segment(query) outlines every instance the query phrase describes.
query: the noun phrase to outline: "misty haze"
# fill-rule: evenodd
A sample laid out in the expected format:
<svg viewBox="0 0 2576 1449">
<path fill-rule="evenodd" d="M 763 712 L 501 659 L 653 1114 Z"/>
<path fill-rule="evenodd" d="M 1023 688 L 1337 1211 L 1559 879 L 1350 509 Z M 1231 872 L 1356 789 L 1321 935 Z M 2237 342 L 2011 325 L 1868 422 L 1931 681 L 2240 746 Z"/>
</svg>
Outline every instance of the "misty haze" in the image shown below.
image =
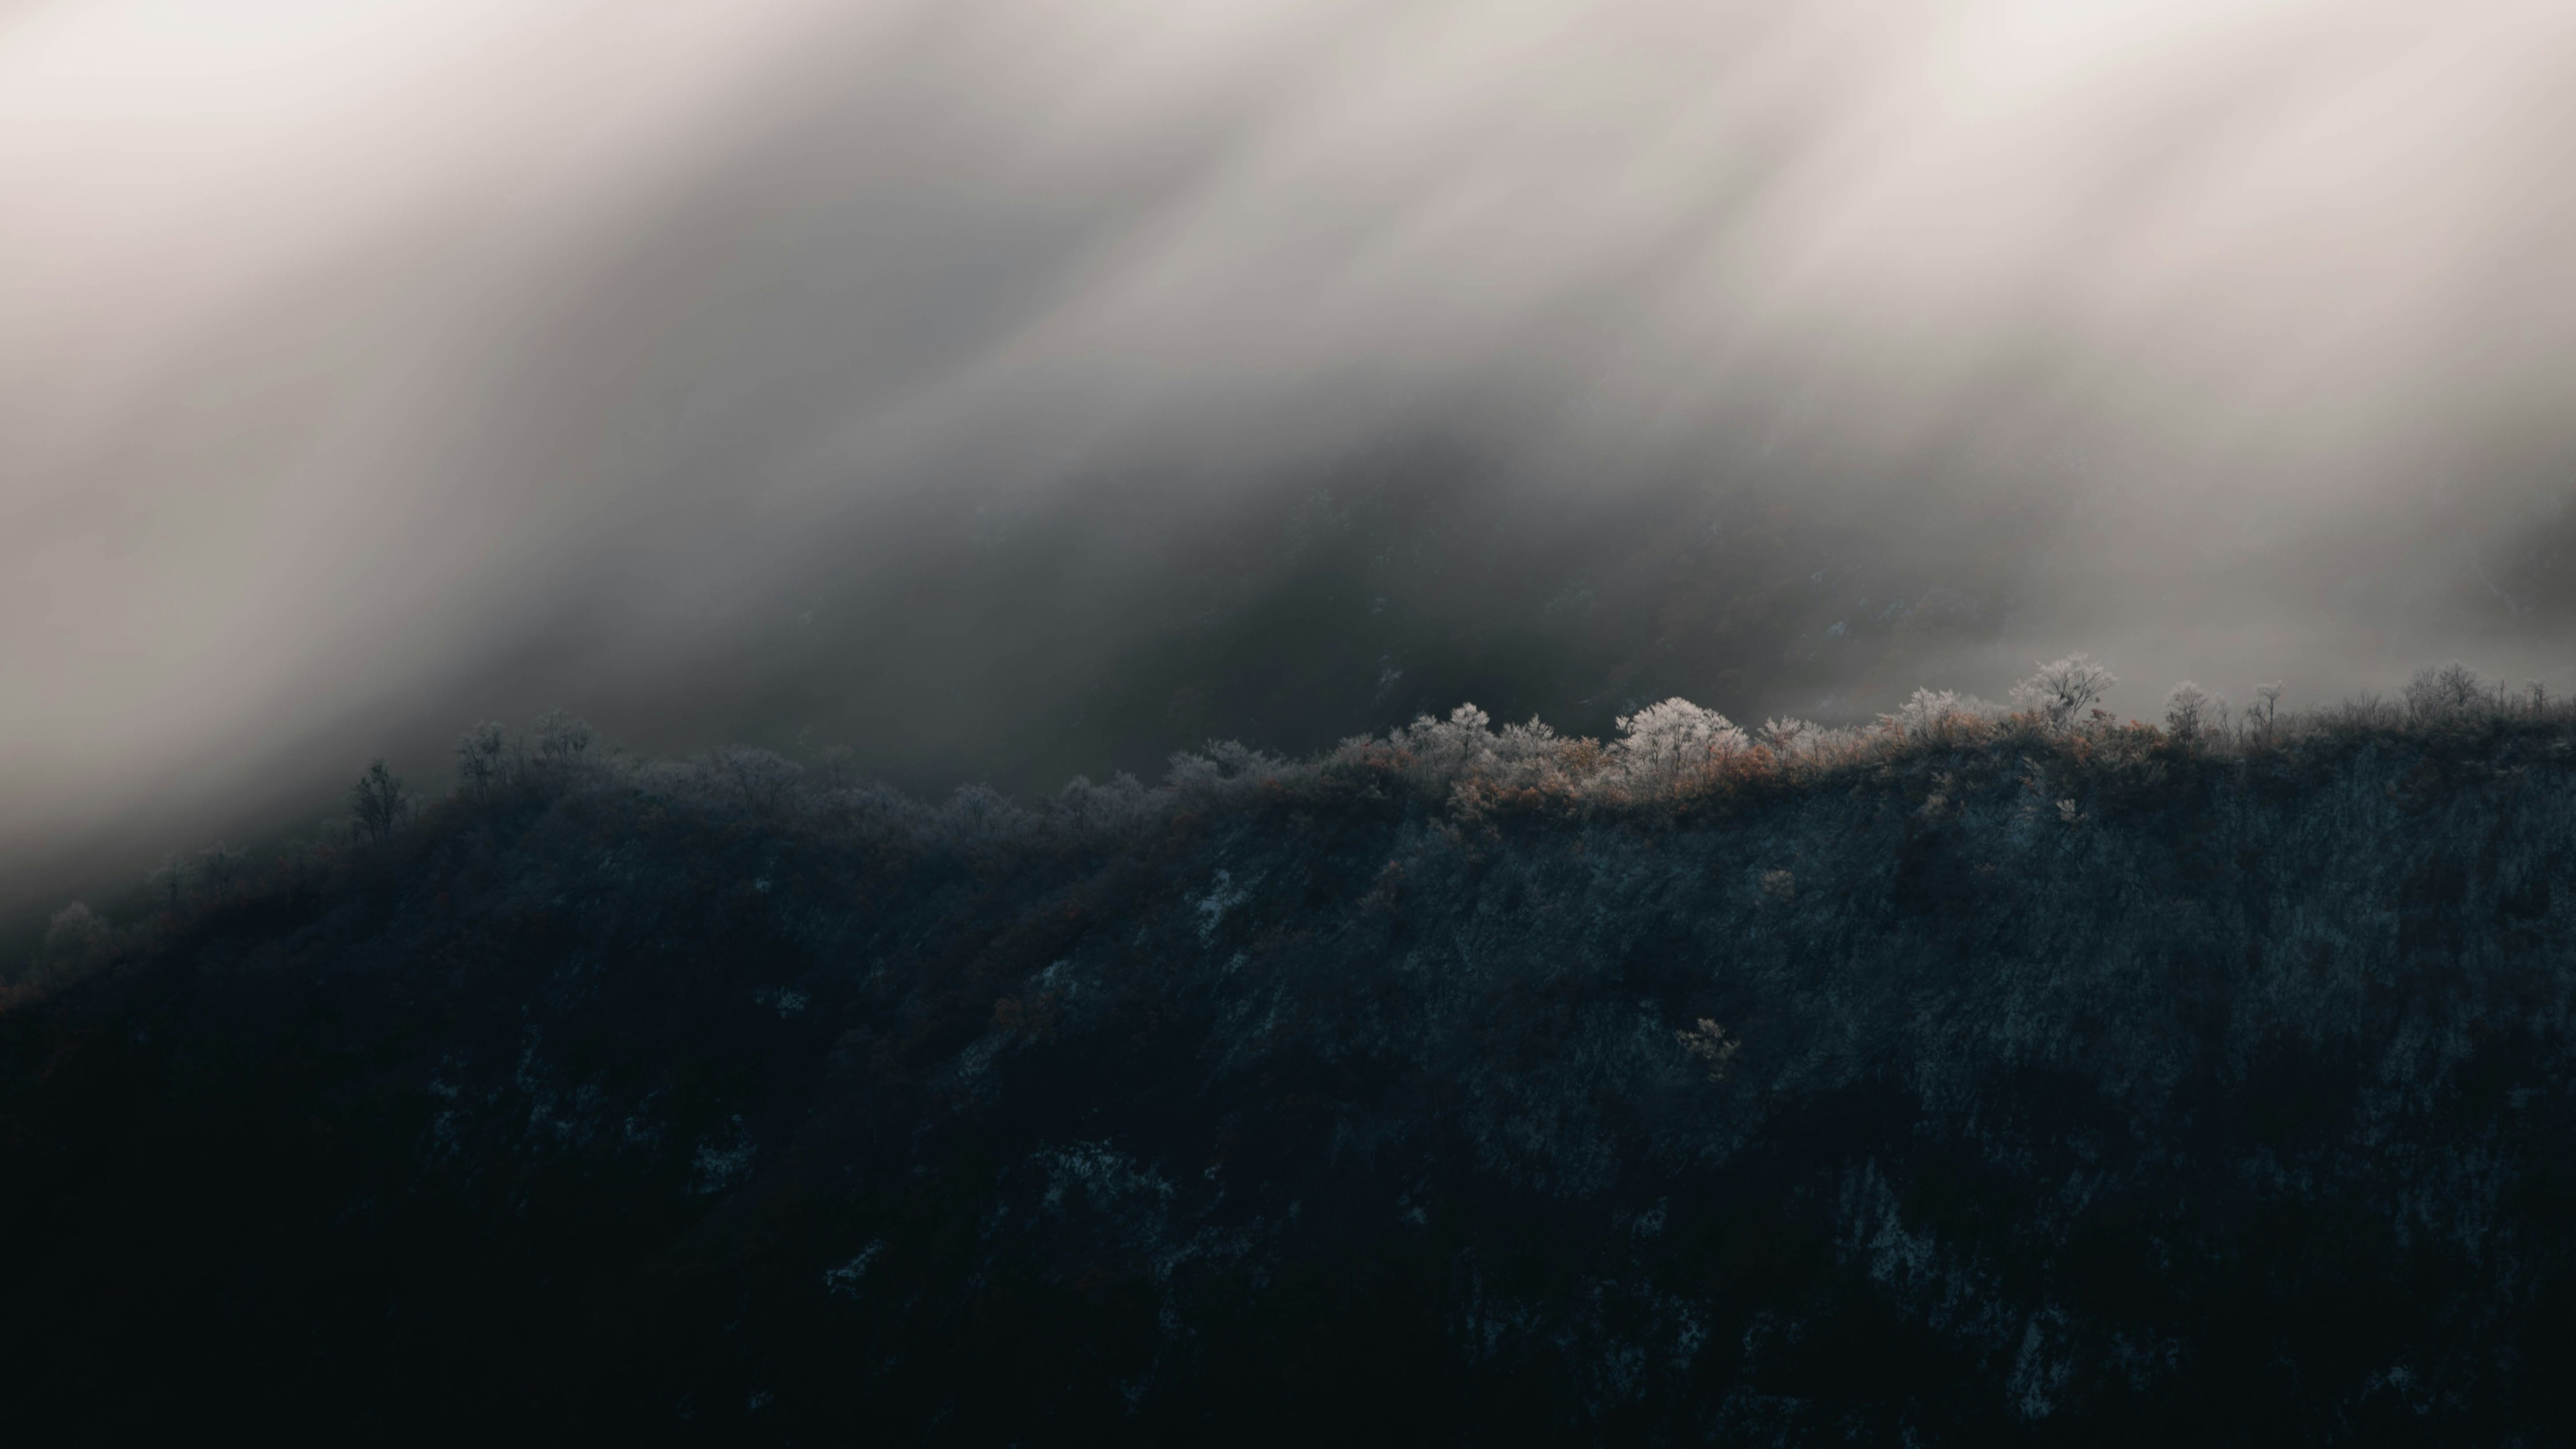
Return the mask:
<svg viewBox="0 0 2576 1449">
<path fill-rule="evenodd" d="M 599 0 L 27 0 L 0 13 L 0 1180 L 0 1217 L 34 1268 L 0 1311 L 0 1389 L 68 1440 L 240 1422 L 295 1439 L 509 1435 L 975 1443 L 1303 1438 L 1573 1442 L 2555 1442 L 2576 1434 L 2576 1186 L 2576 9 L 2560 0 L 1713 0 L 1710 4 Z"/>
</svg>

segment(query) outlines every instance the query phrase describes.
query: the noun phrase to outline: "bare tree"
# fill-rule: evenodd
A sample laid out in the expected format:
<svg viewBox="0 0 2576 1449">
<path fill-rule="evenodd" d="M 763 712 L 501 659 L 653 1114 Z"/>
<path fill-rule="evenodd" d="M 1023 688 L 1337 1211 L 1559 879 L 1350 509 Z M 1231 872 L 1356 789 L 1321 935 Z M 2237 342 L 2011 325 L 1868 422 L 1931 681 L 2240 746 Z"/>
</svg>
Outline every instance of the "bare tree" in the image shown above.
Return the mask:
<svg viewBox="0 0 2576 1449">
<path fill-rule="evenodd" d="M 710 764 L 733 788 L 745 809 L 758 811 L 779 810 L 793 798 L 803 774 L 802 767 L 769 750 L 739 745 L 719 748 L 710 754 Z"/>
<path fill-rule="evenodd" d="M 380 847 L 389 841 L 409 802 L 409 794 L 403 782 L 392 773 L 384 760 L 377 757 L 351 788 L 349 794 L 352 815 L 359 829 L 373 845 Z"/>
<path fill-rule="evenodd" d="M 2244 708 L 2244 722 L 2251 733 L 2268 744 L 2274 737 L 2278 727 L 2278 705 L 2286 690 L 2285 684 L 2275 681 L 2258 685 L 2256 689 L 2257 702 Z"/>
<path fill-rule="evenodd" d="M 2223 696 L 2216 695 L 2188 680 L 2174 686 L 2166 701 L 2165 721 L 2168 731 L 2179 741 L 2192 744 L 2204 743 L 2209 736 L 2222 730 L 2228 717 L 2228 705 Z"/>
<path fill-rule="evenodd" d="M 2408 714 L 2415 723 L 2422 724 L 2460 717 L 2476 705 L 2482 697 L 2479 676 L 2464 664 L 2454 661 L 2442 666 L 2426 666 L 2417 670 L 2406 687 L 2403 696 Z"/>
<path fill-rule="evenodd" d="M 466 793 L 478 796 L 486 792 L 501 775 L 507 736 L 503 725 L 497 721 L 484 721 L 470 726 L 461 734 L 454 747 L 460 786 Z"/>
<path fill-rule="evenodd" d="M 557 769 L 567 769 L 582 759 L 596 734 L 587 722 L 564 710 L 554 709 L 539 717 L 533 726 L 539 760 Z"/>
<path fill-rule="evenodd" d="M 2480 701 L 2483 693 L 2478 675 L 2462 663 L 2454 661 L 2440 668 L 2435 677 L 2445 702 L 2455 710 L 2466 710 Z"/>
</svg>

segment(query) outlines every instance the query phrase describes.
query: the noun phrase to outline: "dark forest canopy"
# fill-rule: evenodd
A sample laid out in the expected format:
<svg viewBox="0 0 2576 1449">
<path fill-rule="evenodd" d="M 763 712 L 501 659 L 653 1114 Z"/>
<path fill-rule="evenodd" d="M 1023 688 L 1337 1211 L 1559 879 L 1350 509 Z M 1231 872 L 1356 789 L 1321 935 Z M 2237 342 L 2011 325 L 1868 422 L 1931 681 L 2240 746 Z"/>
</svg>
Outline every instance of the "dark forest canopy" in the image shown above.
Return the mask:
<svg viewBox="0 0 2576 1449">
<path fill-rule="evenodd" d="M 1177 758 L 1165 784 L 1082 782 L 1034 806 L 976 789 L 933 803 L 745 749 L 667 763 L 609 753 L 572 719 L 466 735 L 464 782 L 384 835 L 186 872 L 118 911 L 69 913 L 0 1017 L 0 1226 L 22 1247 L 0 1334 L 12 1415 L 118 1439 L 250 1416 L 300 1437 L 445 1438 L 464 1426 L 781 1442 L 1300 1439 L 1331 1431 L 1438 1441 L 2529 1443 L 2568 1421 L 2560 1366 L 2576 1343 L 2575 1002 L 2576 714 L 2429 671 L 2404 703 L 2290 717 L 2179 691 L 2160 726 L 2100 716 L 2076 662 L 2002 708 L 1929 692 L 1874 728 L 1742 727 L 1676 700 L 1630 716 L 1607 744 L 1460 712 L 1294 762 L 1231 746 Z"/>
</svg>

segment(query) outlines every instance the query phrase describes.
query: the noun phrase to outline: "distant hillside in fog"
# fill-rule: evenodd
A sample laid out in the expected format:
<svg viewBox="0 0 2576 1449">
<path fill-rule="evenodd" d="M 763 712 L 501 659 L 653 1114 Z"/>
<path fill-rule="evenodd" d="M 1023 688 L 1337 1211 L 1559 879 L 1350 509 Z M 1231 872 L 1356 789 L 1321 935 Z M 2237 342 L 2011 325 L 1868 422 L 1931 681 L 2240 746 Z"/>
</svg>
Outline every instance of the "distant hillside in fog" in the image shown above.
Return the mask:
<svg viewBox="0 0 2576 1449">
<path fill-rule="evenodd" d="M 1676 700 L 1629 714 L 1606 743 L 1458 712 L 1293 762 L 1232 746 L 1175 758 L 1166 783 L 1079 784 L 1035 807 L 980 789 L 933 803 L 740 749 L 679 763 L 604 756 L 575 721 L 468 732 L 460 789 L 415 811 L 375 794 L 381 834 L 185 870 L 120 908 L 67 913 L 0 1015 L 0 1226 L 19 1250 L 0 1312 L 0 1377 L 15 1419 L 137 1440 L 208 1422 L 258 1422 L 294 1437 L 448 1438 L 465 1425 L 735 1442 L 1444 1441 L 1823 1443 L 2543 1442 L 2575 1414 L 2561 1370 L 2576 1340 L 2576 713 L 2428 671 L 2403 703 L 2278 718 L 2180 690 L 2158 724 L 2102 716 L 2076 662 L 2007 709 L 1929 692 L 1873 727 L 1740 724 Z"/>
</svg>

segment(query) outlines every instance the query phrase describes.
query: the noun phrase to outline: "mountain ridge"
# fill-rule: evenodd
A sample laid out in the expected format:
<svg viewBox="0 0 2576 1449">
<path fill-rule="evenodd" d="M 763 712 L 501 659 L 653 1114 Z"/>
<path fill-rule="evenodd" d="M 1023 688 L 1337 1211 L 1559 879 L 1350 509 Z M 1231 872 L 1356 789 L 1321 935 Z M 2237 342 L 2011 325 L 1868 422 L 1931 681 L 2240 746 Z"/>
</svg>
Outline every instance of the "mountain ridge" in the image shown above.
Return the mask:
<svg viewBox="0 0 2576 1449">
<path fill-rule="evenodd" d="M 2576 723 L 2555 707 L 2468 695 L 2315 717 L 2145 727 L 1928 695 L 1873 730 L 1744 729 L 1672 701 L 1606 744 L 1459 713 L 1293 763 L 1230 746 L 1176 759 L 1167 784 L 1084 783 L 1033 807 L 971 789 L 935 806 L 884 788 L 817 783 L 758 750 L 677 763 L 603 759 L 563 720 L 386 839 L 298 856 L 136 929 L 74 922 L 0 1019 L 6 1222 L 36 1256 L 1 1352 L 20 1402 L 109 1438 L 227 1409 L 301 1432 L 427 1437 L 475 1422 L 676 1440 L 1288 1439 L 1361 1423 L 1385 1437 L 1450 1440 L 2530 1442 L 2569 1408 L 2548 1370 L 2576 1322 L 2568 865 L 2576 860 Z"/>
</svg>

